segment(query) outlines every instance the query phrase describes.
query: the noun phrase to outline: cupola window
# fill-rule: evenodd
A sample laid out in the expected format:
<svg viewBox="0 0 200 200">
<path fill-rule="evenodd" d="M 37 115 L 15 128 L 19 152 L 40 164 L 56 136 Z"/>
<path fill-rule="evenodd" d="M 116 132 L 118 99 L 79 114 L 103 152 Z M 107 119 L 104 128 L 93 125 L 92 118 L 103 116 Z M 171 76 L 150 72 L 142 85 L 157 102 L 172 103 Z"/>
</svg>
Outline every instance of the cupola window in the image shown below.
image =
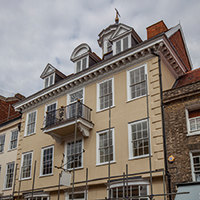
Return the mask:
<svg viewBox="0 0 200 200">
<path fill-rule="evenodd" d="M 126 37 L 122 39 L 117 41 L 116 44 L 116 54 L 121 52 L 122 51 L 126 50 L 126 48 L 127 50 L 129 46 L 128 43 L 128 37 Z"/>
</svg>

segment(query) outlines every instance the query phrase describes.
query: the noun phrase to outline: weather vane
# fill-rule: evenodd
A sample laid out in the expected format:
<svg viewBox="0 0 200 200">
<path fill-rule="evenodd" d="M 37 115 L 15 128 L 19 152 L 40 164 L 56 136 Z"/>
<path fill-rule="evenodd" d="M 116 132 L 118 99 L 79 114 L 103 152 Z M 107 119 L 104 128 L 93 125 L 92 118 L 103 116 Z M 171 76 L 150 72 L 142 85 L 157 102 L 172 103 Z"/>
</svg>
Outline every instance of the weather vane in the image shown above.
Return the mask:
<svg viewBox="0 0 200 200">
<path fill-rule="evenodd" d="M 115 23 L 118 24 L 119 22 L 119 18 L 117 17 L 121 17 L 118 10 L 115 8 L 116 12 L 116 14 Z"/>
</svg>

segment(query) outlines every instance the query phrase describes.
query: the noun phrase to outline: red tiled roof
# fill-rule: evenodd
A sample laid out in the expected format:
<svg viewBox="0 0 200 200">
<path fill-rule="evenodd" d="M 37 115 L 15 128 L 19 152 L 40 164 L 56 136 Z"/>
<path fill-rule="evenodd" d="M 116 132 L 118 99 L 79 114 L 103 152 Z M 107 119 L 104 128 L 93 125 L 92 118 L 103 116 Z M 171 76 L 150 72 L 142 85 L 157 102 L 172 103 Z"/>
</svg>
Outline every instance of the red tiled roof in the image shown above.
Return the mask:
<svg viewBox="0 0 200 200">
<path fill-rule="evenodd" d="M 13 104 L 18 102 L 21 98 L 21 97 L 24 98 L 22 95 L 20 96 L 19 96 L 20 94 L 16 94 L 15 97 L 10 97 L 6 98 L 0 95 L 0 124 L 11 120 L 16 118 L 20 116 L 20 113 L 15 111 L 13 106 L 12 106 Z"/>
<path fill-rule="evenodd" d="M 175 86 L 176 88 L 182 86 L 198 81 L 200 81 L 200 68 L 196 68 L 198 69 L 195 69 L 191 71 L 188 72 L 182 76 L 181 76 L 177 82 L 176 86 Z"/>
</svg>

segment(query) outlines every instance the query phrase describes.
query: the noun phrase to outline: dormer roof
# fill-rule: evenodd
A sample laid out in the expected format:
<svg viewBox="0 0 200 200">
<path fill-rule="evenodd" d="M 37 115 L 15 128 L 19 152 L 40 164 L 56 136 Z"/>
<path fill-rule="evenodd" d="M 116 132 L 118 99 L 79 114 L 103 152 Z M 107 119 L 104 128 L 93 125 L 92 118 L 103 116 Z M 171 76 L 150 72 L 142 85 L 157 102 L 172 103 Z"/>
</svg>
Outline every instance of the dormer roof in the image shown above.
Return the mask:
<svg viewBox="0 0 200 200">
<path fill-rule="evenodd" d="M 48 76 L 54 73 L 55 73 L 61 77 L 61 78 L 65 78 L 67 76 L 65 75 L 57 69 L 52 65 L 49 63 L 48 63 L 42 73 L 40 77 L 41 78 L 43 79 Z"/>
<path fill-rule="evenodd" d="M 84 56 L 89 55 L 87 54 L 91 53 L 91 49 L 88 44 L 84 43 L 83 43 L 79 45 L 74 49 L 74 50 L 71 55 L 70 60 L 74 62 L 75 60 L 79 59 Z"/>
</svg>

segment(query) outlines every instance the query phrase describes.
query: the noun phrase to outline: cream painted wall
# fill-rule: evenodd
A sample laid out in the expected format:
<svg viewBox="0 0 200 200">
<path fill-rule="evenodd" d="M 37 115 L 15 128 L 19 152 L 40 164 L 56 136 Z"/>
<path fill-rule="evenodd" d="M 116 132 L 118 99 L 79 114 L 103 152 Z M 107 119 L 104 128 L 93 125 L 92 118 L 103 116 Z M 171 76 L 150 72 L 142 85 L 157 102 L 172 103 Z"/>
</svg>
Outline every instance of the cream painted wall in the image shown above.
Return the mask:
<svg viewBox="0 0 200 200">
<path fill-rule="evenodd" d="M 7 125 L 0 127 L 0 135 L 6 134 L 5 139 L 4 152 L 2 153 L 0 153 L 0 163 L 1 167 L 0 178 L 0 193 L 4 193 L 4 195 L 8 195 L 12 194 L 12 189 L 5 189 L 5 183 L 6 167 L 7 163 L 15 162 L 15 166 L 16 165 L 17 149 L 18 148 L 10 150 L 9 146 L 10 144 L 11 131 L 18 129 L 18 124 L 20 123 L 21 119 L 17 120 L 14 120 L 16 121 L 7 124 Z"/>
<path fill-rule="evenodd" d="M 97 132 L 103 130 L 108 129 L 109 125 L 108 116 L 109 116 L 108 109 L 97 113 L 97 83 L 112 77 L 114 77 L 114 106 L 111 110 L 111 126 L 114 130 L 115 138 L 114 142 L 115 158 L 115 162 L 111 164 L 111 176 L 116 175 L 122 175 L 126 168 L 127 163 L 129 168 L 129 173 L 137 173 L 145 171 L 149 171 L 149 158 L 147 157 L 129 160 L 128 126 L 128 123 L 147 118 L 147 112 L 146 97 L 142 97 L 131 101 L 127 101 L 127 70 L 131 69 L 140 65 L 135 65 L 123 70 L 109 76 L 103 78 L 85 87 L 85 95 L 84 102 L 88 107 L 92 108 L 92 121 L 94 124 L 94 128 L 90 132 L 89 138 L 84 138 L 84 146 L 85 152 L 83 155 L 83 168 L 76 170 L 75 177 L 75 181 L 81 181 L 85 180 L 86 169 L 88 167 L 89 179 L 104 177 L 108 176 L 108 165 L 102 165 L 96 166 L 96 157 L 97 151 L 96 146 L 97 136 Z M 56 185 L 58 184 L 58 177 L 60 170 L 53 168 L 53 175 L 40 177 L 41 149 L 54 144 L 54 161 L 53 165 L 59 166 L 64 152 L 64 141 L 62 144 L 58 144 L 52 137 L 42 132 L 45 109 L 45 106 L 51 102 L 46 102 L 45 105 L 41 105 L 37 109 L 37 114 L 36 133 L 29 136 L 24 136 L 25 125 L 26 121 L 26 113 L 23 114 L 22 121 L 22 126 L 20 134 L 20 147 L 18 150 L 18 164 L 21 165 L 21 154 L 33 150 L 32 176 L 31 174 L 32 179 L 22 181 L 21 189 L 24 190 L 30 189 L 32 185 L 34 167 L 34 161 L 36 160 L 35 188 L 39 188 Z M 158 64 L 155 57 L 142 64 L 147 64 L 148 79 L 149 101 L 150 127 L 152 159 L 152 166 L 153 170 L 158 169 L 164 169 L 163 143 L 162 138 L 162 124 L 160 104 L 160 92 L 159 83 Z M 172 76 L 162 63 L 163 79 L 163 85 L 165 89 L 170 88 L 175 81 Z M 57 108 L 59 108 L 67 103 L 67 94 L 57 99 Z M 105 197 L 105 190 L 99 191 L 92 190 L 92 187 L 90 195 L 92 200 L 95 195 L 97 191 Z M 156 181 L 155 185 L 159 185 L 160 180 L 154 179 Z M 154 176 L 161 176 L 161 174 L 154 174 Z M 79 184 L 79 186 L 83 186 L 85 184 Z M 149 175 L 144 176 L 149 178 Z"/>
</svg>

